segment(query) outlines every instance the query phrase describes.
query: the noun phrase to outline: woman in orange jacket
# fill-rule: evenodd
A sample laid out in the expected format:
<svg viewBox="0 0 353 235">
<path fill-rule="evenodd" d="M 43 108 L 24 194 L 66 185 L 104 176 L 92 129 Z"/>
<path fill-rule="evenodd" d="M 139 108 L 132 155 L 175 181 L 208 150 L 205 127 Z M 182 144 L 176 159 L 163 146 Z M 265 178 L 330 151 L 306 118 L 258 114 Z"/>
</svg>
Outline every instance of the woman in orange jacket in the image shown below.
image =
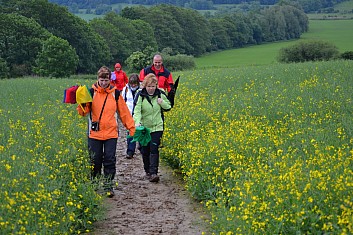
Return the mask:
<svg viewBox="0 0 353 235">
<path fill-rule="evenodd" d="M 113 186 L 113 182 L 116 172 L 116 149 L 118 134 L 118 130 L 117 115 L 119 115 L 123 124 L 129 131 L 131 136 L 133 136 L 135 132 L 135 128 L 134 121 L 126 104 L 119 92 L 115 92 L 115 87 L 110 85 L 111 72 L 109 68 L 104 66 L 99 69 L 98 74 L 98 79 L 96 83 L 92 85 L 93 91 L 93 101 L 83 105 L 84 111 L 79 105 L 77 109 L 80 116 L 90 115 L 89 122 L 89 131 L 88 142 L 92 166 L 92 179 L 96 179 L 101 175 L 102 165 L 105 179 L 104 188 L 110 198 L 114 196 Z M 120 97 L 115 97 L 117 95 Z"/>
</svg>

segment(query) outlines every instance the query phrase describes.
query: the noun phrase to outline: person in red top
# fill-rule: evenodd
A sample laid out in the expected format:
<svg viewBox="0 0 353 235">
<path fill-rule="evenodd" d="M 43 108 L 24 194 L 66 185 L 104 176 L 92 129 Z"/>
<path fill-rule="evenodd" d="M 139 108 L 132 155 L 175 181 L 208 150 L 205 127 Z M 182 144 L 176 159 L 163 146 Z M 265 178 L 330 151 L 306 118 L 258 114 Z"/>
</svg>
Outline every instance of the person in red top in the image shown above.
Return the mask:
<svg viewBox="0 0 353 235">
<path fill-rule="evenodd" d="M 140 71 L 140 81 L 142 82 L 146 76 L 150 73 L 152 73 L 156 75 L 158 82 L 158 88 L 162 89 L 167 92 L 168 92 L 173 88 L 174 84 L 174 83 L 171 72 L 167 69 L 164 67 L 163 62 L 162 56 L 160 54 L 156 54 L 153 58 L 153 64 L 144 68 Z"/>
<path fill-rule="evenodd" d="M 115 66 L 115 70 L 112 74 L 111 79 L 111 85 L 115 86 L 117 90 L 122 91 L 125 86 L 128 82 L 128 78 L 126 72 L 122 70 L 122 67 L 120 63 L 116 63 Z"/>
</svg>

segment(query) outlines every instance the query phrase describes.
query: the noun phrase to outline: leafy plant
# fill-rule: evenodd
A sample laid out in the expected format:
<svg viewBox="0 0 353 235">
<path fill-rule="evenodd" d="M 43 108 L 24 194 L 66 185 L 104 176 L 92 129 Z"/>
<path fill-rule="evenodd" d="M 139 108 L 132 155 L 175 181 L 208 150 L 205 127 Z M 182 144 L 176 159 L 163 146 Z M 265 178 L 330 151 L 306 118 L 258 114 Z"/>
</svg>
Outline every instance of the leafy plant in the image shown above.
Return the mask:
<svg viewBox="0 0 353 235">
<path fill-rule="evenodd" d="M 41 76 L 58 77 L 68 77 L 75 72 L 78 64 L 79 59 L 76 53 L 74 48 L 65 40 L 55 36 L 51 36 L 49 39 L 44 42 L 42 50 L 38 55 L 36 62 L 37 66 L 33 69 L 37 74 Z"/>
<path fill-rule="evenodd" d="M 288 63 L 297 62 L 314 61 L 318 61 L 334 59 L 340 54 L 337 48 L 333 43 L 320 40 L 313 40 L 309 41 L 300 42 L 291 46 L 285 48 L 281 48 L 279 53 L 278 60 L 279 62 Z"/>
</svg>

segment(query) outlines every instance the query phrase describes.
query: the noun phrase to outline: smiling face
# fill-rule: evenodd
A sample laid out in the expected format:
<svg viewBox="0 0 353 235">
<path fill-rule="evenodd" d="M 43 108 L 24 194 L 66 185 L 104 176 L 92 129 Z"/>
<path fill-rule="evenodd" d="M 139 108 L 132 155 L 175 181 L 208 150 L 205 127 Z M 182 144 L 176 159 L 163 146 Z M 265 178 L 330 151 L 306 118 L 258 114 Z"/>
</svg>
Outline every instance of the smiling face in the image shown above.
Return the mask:
<svg viewBox="0 0 353 235">
<path fill-rule="evenodd" d="M 155 55 L 153 59 L 153 64 L 156 69 L 159 70 L 161 69 L 163 63 L 162 58 L 160 55 Z"/>
<path fill-rule="evenodd" d="M 103 88 L 107 88 L 110 84 L 110 80 L 111 79 L 107 78 L 100 77 L 99 79 L 98 77 L 98 82 L 99 86 Z"/>
</svg>

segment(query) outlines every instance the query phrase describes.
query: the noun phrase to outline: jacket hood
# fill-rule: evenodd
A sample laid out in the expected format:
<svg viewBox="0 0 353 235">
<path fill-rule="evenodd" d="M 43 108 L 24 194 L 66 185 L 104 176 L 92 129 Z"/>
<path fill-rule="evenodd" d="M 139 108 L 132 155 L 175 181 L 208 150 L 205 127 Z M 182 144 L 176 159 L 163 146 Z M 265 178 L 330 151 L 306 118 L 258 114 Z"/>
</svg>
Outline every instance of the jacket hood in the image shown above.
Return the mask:
<svg viewBox="0 0 353 235">
<path fill-rule="evenodd" d="M 143 88 L 141 91 L 140 95 L 142 96 L 146 96 L 144 97 L 150 96 L 147 91 L 146 88 Z M 152 96 L 154 97 L 160 95 L 161 93 L 160 89 L 156 88 L 156 89 L 153 95 Z"/>
<path fill-rule="evenodd" d="M 92 85 L 92 87 L 96 92 L 101 93 L 110 93 L 114 91 L 116 89 L 115 86 L 110 85 L 106 88 L 103 88 L 98 85 L 98 82 L 96 82 L 96 83 Z"/>
</svg>

